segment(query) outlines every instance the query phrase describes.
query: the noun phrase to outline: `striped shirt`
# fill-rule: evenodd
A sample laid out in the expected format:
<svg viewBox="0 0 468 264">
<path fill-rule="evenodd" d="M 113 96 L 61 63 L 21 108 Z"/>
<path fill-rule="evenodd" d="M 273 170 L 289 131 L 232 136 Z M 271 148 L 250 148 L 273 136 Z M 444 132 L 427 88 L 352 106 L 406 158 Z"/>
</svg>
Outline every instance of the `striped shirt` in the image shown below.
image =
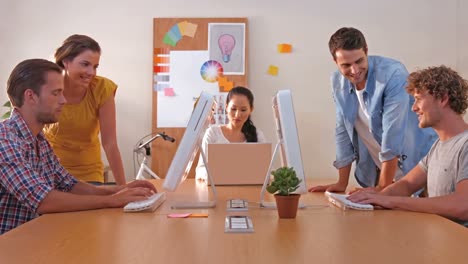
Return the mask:
<svg viewBox="0 0 468 264">
<path fill-rule="evenodd" d="M 39 216 L 37 210 L 40 204 L 50 191 L 57 190 L 66 192 L 70 191 L 78 181 L 61 166 L 49 143 L 41 132 L 36 136 L 33 135 L 19 112 L 15 108 L 10 118 L 0 123 L 0 235 L 18 226 Z"/>
</svg>

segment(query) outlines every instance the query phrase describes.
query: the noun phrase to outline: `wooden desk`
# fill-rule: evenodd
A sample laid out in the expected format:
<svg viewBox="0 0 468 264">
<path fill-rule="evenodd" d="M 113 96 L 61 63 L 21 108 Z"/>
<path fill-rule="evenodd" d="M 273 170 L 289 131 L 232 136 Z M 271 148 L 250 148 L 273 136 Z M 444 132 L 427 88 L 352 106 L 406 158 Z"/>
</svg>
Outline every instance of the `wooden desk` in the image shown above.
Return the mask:
<svg viewBox="0 0 468 264">
<path fill-rule="evenodd" d="M 379 263 L 468 263 L 468 229 L 436 215 L 387 210 L 365 211 L 345 211 L 328 204 L 323 194 L 308 194 L 302 197 L 301 201 L 315 206 L 299 211 L 296 220 L 279 220 L 276 210 L 253 207 L 246 213 L 252 217 L 255 233 L 241 234 L 224 233 L 225 206 L 225 201 L 230 198 L 243 198 L 252 201 L 259 201 L 260 187 L 218 187 L 218 208 L 190 211 L 210 213 L 208 218 L 169 219 L 166 215 L 175 211 L 170 209 L 170 201 L 207 198 L 208 193 L 205 185 L 198 184 L 194 186 L 194 180 L 188 180 L 174 193 L 168 193 L 168 199 L 155 213 L 123 213 L 121 209 L 111 209 L 44 215 L 0 236 L 0 263 L 10 264 L 19 263 L 173 263 Z M 178 210 L 175 212 L 186 212 L 189 210 Z"/>
</svg>

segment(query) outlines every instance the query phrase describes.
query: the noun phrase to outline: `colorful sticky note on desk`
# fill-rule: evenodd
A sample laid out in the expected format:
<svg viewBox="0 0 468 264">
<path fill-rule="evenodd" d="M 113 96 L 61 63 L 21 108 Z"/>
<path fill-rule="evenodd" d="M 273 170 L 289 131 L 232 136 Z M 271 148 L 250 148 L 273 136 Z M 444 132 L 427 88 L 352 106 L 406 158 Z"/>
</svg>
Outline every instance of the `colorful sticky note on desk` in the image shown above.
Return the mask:
<svg viewBox="0 0 468 264">
<path fill-rule="evenodd" d="M 277 48 L 279 53 L 291 53 L 292 51 L 292 45 L 290 44 L 278 44 Z"/>
<path fill-rule="evenodd" d="M 276 66 L 272 65 L 270 65 L 268 69 L 267 73 L 271 75 L 276 76 L 278 75 L 278 70 L 280 69 Z"/>
<path fill-rule="evenodd" d="M 167 217 L 170 218 L 186 218 L 190 216 L 192 214 L 190 213 L 183 213 L 179 214 L 168 214 Z"/>
<path fill-rule="evenodd" d="M 188 216 L 190 218 L 207 218 L 208 216 L 208 214 L 206 213 L 193 213 Z"/>
<path fill-rule="evenodd" d="M 207 218 L 208 216 L 208 214 L 206 213 L 178 213 L 180 214 L 175 213 L 173 214 L 168 214 L 167 217 L 170 218 Z"/>
</svg>

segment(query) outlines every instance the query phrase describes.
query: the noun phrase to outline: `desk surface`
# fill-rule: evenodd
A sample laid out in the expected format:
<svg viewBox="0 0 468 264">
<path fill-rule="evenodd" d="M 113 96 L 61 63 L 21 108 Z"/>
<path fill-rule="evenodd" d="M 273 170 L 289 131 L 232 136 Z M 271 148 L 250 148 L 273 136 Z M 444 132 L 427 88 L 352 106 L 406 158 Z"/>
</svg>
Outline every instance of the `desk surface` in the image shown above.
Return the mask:
<svg viewBox="0 0 468 264">
<path fill-rule="evenodd" d="M 155 213 L 123 213 L 121 209 L 109 209 L 44 215 L 0 236 L 0 263 L 144 263 L 351 263 L 466 263 L 468 259 L 468 231 L 463 227 L 437 215 L 385 210 L 367 211 L 344 211 L 328 203 L 324 195 L 318 193 L 303 195 L 301 201 L 312 206 L 306 209 L 299 210 L 296 220 L 278 219 L 277 210 L 260 208 L 252 202 L 248 212 L 239 213 L 251 216 L 255 232 L 248 234 L 224 233 L 224 221 L 226 215 L 235 213 L 226 212 L 225 201 L 231 198 L 242 198 L 258 202 L 261 187 L 218 187 L 218 206 L 214 209 L 182 210 L 170 210 L 170 203 L 177 200 L 204 199 L 211 195 L 204 185 L 188 180 L 175 193 L 167 193 L 167 200 Z M 169 219 L 166 214 L 175 212 L 201 212 L 210 214 L 208 218 Z"/>
</svg>

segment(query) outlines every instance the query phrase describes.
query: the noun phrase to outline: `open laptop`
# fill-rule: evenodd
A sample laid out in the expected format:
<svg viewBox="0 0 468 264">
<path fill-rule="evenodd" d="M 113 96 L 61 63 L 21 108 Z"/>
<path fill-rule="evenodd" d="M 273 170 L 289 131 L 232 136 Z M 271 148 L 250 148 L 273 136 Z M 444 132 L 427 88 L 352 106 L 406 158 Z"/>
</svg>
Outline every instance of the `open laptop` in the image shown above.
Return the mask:
<svg viewBox="0 0 468 264">
<path fill-rule="evenodd" d="M 223 144 L 208 144 L 208 168 L 214 181 L 215 185 L 262 185 L 264 181 L 270 164 L 272 151 L 271 150 L 272 146 L 271 143 L 227 143 Z"/>
</svg>

